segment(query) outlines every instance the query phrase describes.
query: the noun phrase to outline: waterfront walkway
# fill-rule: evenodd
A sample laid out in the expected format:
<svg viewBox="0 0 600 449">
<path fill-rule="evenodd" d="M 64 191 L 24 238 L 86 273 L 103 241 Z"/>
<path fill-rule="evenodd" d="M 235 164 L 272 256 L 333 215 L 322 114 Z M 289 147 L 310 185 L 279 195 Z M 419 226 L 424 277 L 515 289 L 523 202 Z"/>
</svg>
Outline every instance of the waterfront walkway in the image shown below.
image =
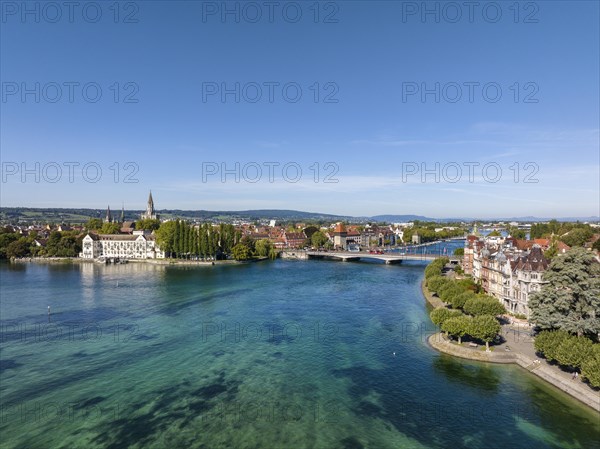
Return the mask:
<svg viewBox="0 0 600 449">
<path fill-rule="evenodd" d="M 572 374 L 561 369 L 558 365 L 549 363 L 543 358 L 537 357 L 533 342 L 530 325 L 515 323 L 502 326 L 501 332 L 504 339 L 504 343 L 493 346 L 493 351 L 485 352 L 485 346 L 471 347 L 467 342 L 460 345 L 447 339 L 442 333 L 435 333 L 427 339 L 429 344 L 434 348 L 442 352 L 455 356 L 468 359 L 493 363 L 514 363 L 534 374 L 597 411 L 600 412 L 600 392 L 592 388 L 580 379 L 573 379 Z M 430 294 L 423 283 L 422 288 L 423 293 L 428 302 L 434 307 L 446 306 L 439 298 Z"/>
</svg>

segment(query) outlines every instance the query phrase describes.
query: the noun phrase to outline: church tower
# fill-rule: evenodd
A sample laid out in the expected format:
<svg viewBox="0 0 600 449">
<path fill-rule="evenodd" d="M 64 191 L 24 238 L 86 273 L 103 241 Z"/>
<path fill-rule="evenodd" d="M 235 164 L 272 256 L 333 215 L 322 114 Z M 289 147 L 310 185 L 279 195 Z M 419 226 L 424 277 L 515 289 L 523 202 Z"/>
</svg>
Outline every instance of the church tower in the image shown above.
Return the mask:
<svg viewBox="0 0 600 449">
<path fill-rule="evenodd" d="M 112 216 L 110 208 L 108 205 L 105 218 L 105 223 L 111 223 L 112 221 Z"/>
<path fill-rule="evenodd" d="M 148 199 L 146 211 L 145 212 L 141 214 L 141 219 L 158 219 L 159 217 L 156 213 L 154 206 L 154 204 L 152 195 L 151 191 L 150 191 Z"/>
</svg>

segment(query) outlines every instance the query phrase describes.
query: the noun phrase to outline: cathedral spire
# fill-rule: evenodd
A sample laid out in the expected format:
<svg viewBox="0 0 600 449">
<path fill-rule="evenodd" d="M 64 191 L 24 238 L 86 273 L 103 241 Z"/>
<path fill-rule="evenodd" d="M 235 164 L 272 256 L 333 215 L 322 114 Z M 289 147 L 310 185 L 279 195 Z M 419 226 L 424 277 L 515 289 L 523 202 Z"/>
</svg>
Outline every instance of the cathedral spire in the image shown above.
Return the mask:
<svg viewBox="0 0 600 449">
<path fill-rule="evenodd" d="M 112 217 L 111 213 L 110 206 L 108 206 L 107 209 L 106 213 L 105 222 L 108 223 L 112 222 Z"/>
<path fill-rule="evenodd" d="M 150 189 L 149 196 L 147 206 L 147 214 L 152 215 L 154 214 L 154 204 L 151 190 Z"/>
<path fill-rule="evenodd" d="M 142 219 L 157 219 L 159 218 L 156 212 L 154 207 L 154 203 L 151 190 L 150 189 L 146 210 L 141 216 Z"/>
</svg>

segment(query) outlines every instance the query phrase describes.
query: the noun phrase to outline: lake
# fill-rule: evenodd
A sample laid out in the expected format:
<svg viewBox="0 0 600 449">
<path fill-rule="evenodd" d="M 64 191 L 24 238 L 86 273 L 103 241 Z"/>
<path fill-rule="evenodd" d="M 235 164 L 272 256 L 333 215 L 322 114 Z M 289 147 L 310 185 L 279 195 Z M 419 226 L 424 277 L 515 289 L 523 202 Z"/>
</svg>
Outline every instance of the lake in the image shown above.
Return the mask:
<svg viewBox="0 0 600 449">
<path fill-rule="evenodd" d="M 600 416 L 519 367 L 469 362 L 437 353 L 424 340 L 434 330 L 420 288 L 425 262 L 405 262 L 399 264 L 277 260 L 243 265 L 186 267 L 170 267 L 141 263 L 107 266 L 90 263 L 40 264 L 0 264 L 1 348 L 0 358 L 2 418 L 0 422 L 1 448 L 407 448 L 600 448 Z"/>
</svg>

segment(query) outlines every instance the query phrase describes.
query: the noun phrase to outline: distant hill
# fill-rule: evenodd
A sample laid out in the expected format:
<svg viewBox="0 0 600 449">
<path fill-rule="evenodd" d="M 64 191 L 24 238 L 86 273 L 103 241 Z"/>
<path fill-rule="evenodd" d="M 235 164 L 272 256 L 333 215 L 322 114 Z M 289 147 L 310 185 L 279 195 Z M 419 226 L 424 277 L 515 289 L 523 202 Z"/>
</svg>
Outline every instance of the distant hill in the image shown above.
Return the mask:
<svg viewBox="0 0 600 449">
<path fill-rule="evenodd" d="M 417 215 L 378 215 L 370 217 L 371 220 L 375 221 L 392 223 L 396 223 L 409 222 L 417 220 L 422 221 L 448 221 L 446 220 L 441 220 L 423 216 Z"/>
<path fill-rule="evenodd" d="M 157 211 L 163 218 L 175 218 L 222 221 L 229 220 L 248 220 L 273 219 L 286 222 L 290 220 L 299 221 L 305 220 L 316 221 L 320 220 L 329 221 L 361 220 L 354 217 L 320 213 L 307 212 L 291 210 L 266 210 L 222 211 L 192 210 L 164 209 Z M 2 207 L 0 211 L 0 222 L 7 223 L 25 222 L 30 223 L 82 223 L 92 218 L 104 218 L 106 214 L 106 209 L 64 208 L 24 208 Z M 124 210 L 124 220 L 137 220 L 143 211 L 139 210 Z M 111 210 L 113 217 L 120 218 L 121 210 Z"/>
<path fill-rule="evenodd" d="M 392 223 L 416 221 L 448 223 L 464 221 L 469 222 L 475 221 L 534 222 L 547 221 L 551 219 L 530 216 L 524 217 L 501 217 L 493 219 L 482 219 L 461 217 L 447 218 L 434 218 L 418 215 L 378 215 L 370 217 L 358 217 L 292 210 L 263 209 L 255 210 L 231 211 L 186 210 L 172 209 L 165 209 L 157 212 L 164 218 L 179 218 L 195 220 L 227 221 L 234 220 L 246 220 L 250 221 L 270 219 L 281 221 L 348 221 L 357 223 L 376 222 L 385 222 Z M 19 222 L 32 223 L 83 223 L 92 218 L 103 218 L 106 213 L 106 209 L 72 208 L 40 208 L 0 207 L 0 223 L 15 223 Z M 557 218 L 558 221 L 600 222 L 600 216 L 590 217 L 569 217 Z M 124 210 L 125 220 L 137 220 L 143 211 L 139 210 Z M 113 216 L 120 218 L 121 210 L 112 210 Z"/>
<path fill-rule="evenodd" d="M 214 211 L 200 210 L 196 211 L 186 210 L 165 210 L 159 211 L 160 214 L 177 217 L 186 218 L 213 219 L 223 217 L 231 217 L 249 219 L 267 219 L 290 220 L 304 220 L 308 219 L 317 220 L 344 220 L 354 218 L 347 216 L 340 216 L 331 214 L 307 212 L 292 210 L 280 210 L 263 209 L 259 210 L 227 211 Z"/>
</svg>

